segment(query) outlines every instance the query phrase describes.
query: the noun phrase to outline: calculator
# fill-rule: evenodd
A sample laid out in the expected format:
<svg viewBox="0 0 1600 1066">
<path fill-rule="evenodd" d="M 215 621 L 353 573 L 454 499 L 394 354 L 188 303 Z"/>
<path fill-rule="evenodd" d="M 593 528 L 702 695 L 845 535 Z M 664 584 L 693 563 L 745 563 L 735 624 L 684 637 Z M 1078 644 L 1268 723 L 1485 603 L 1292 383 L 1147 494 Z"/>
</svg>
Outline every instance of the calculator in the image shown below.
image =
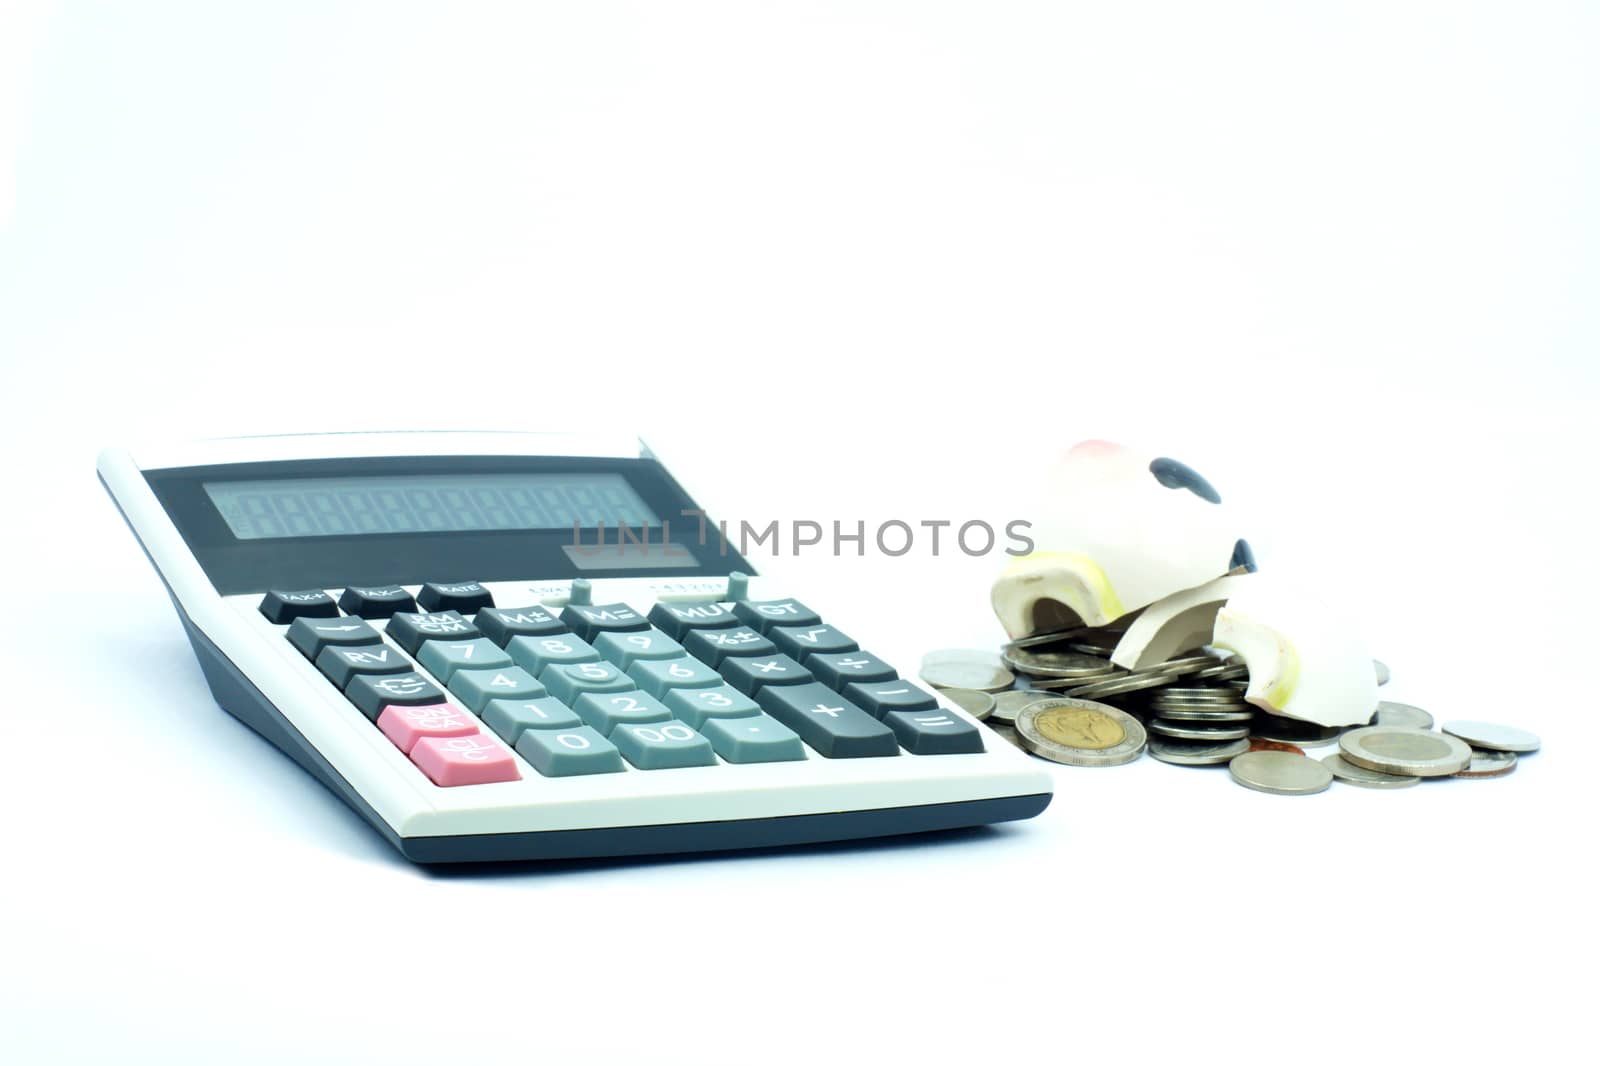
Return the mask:
<svg viewBox="0 0 1600 1066">
<path fill-rule="evenodd" d="M 945 830 L 1035 816 L 1051 801 L 1052 779 L 1024 754 L 989 737 L 968 713 L 873 653 L 871 618 L 843 618 L 757 574 L 655 454 L 635 439 L 543 434 L 401 432 L 241 438 L 103 452 L 98 475 L 165 584 L 217 703 L 295 760 L 415 863 L 444 863 L 640 855 L 788 845 Z"/>
</svg>

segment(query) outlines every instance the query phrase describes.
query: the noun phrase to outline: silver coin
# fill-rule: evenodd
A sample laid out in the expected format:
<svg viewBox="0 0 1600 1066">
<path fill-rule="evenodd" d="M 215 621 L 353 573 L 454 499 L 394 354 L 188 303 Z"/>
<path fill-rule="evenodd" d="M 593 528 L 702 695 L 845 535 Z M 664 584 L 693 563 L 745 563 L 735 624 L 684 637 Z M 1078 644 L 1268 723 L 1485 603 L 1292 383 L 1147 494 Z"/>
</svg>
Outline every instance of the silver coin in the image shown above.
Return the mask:
<svg viewBox="0 0 1600 1066">
<path fill-rule="evenodd" d="M 1015 672 L 1034 678 L 1070 678 L 1093 677 L 1106 673 L 1110 667 L 1106 658 L 1070 651 L 1021 649 L 1012 648 L 1005 651 L 1002 657 L 1006 665 Z"/>
<path fill-rule="evenodd" d="M 1370 770 L 1352 763 L 1336 753 L 1322 757 L 1321 761 L 1337 779 L 1357 786 L 1380 789 L 1393 789 L 1409 787 L 1420 783 L 1422 778 L 1412 775 L 1396 775 Z"/>
<path fill-rule="evenodd" d="M 1248 677 L 1248 667 L 1242 663 L 1223 662 L 1197 671 L 1191 675 L 1191 680 L 1209 680 L 1224 681 Z"/>
<path fill-rule="evenodd" d="M 1339 739 L 1340 749 L 1346 760 L 1372 770 L 1425 777 L 1448 776 L 1466 767 L 1471 760 L 1471 748 L 1463 741 L 1453 736 L 1402 727 L 1368 726 L 1347 731 Z"/>
<path fill-rule="evenodd" d="M 1149 742 L 1149 752 L 1152 757 L 1160 761 L 1178 765 L 1200 766 L 1215 765 L 1226 763 L 1249 750 L 1249 740 L 1241 739 L 1210 743 L 1169 739 L 1153 735 Z"/>
<path fill-rule="evenodd" d="M 994 703 L 992 718 L 1003 723 L 1013 724 L 1023 708 L 1034 702 L 1044 699 L 1054 698 L 1055 694 L 1037 689 L 1025 689 L 1021 690 L 1008 690 L 997 694 L 993 697 Z"/>
<path fill-rule="evenodd" d="M 1377 684 L 1380 686 L 1387 684 L 1391 678 L 1391 673 L 1389 667 L 1381 661 L 1374 659 L 1373 662 Z"/>
<path fill-rule="evenodd" d="M 936 688 L 964 688 L 993 693 L 1010 688 L 1015 679 L 1010 671 L 1000 666 L 973 662 L 938 662 L 930 663 L 925 660 L 919 675 L 924 682 Z"/>
<path fill-rule="evenodd" d="M 991 719 L 985 724 L 997 735 L 1008 743 L 1015 747 L 1021 747 L 1020 740 L 1016 730 L 1012 725 L 995 721 Z"/>
<path fill-rule="evenodd" d="M 1537 751 L 1541 744 L 1540 738 L 1533 733 L 1512 727 L 1480 721 L 1457 720 L 1446 722 L 1441 728 L 1442 732 L 1461 739 L 1475 748 L 1507 752 L 1528 753 Z"/>
<path fill-rule="evenodd" d="M 1328 767 L 1307 756 L 1277 751 L 1254 751 L 1239 755 L 1229 763 L 1230 776 L 1239 784 L 1258 791 L 1283 795 L 1307 795 L 1325 791 L 1331 784 L 1334 776 Z"/>
<path fill-rule="evenodd" d="M 1190 699 L 1203 701 L 1220 700 L 1231 702 L 1238 702 L 1239 698 L 1236 692 L 1224 687 L 1175 686 L 1166 689 L 1160 694 L 1162 698 L 1174 700 L 1186 700 Z"/>
<path fill-rule="evenodd" d="M 1063 642 L 1080 637 L 1090 631 L 1080 627 L 1076 628 L 1038 633 L 1010 641 L 1005 645 L 1006 649 L 1023 649 L 1041 647 Z"/>
<path fill-rule="evenodd" d="M 1067 678 L 1030 677 L 1028 681 L 1035 688 L 1058 690 L 1122 678 L 1128 675 L 1123 670 L 1108 666 L 1098 674 Z"/>
<path fill-rule="evenodd" d="M 1385 701 L 1379 703 L 1370 722 L 1373 725 L 1392 726 L 1427 730 L 1434 726 L 1434 718 L 1430 713 L 1420 708 L 1407 704 Z"/>
<path fill-rule="evenodd" d="M 1188 707 L 1168 707 L 1152 703 L 1151 708 L 1162 717 L 1174 720 L 1201 722 L 1251 722 L 1255 716 L 1251 709 L 1232 710 L 1202 709 Z"/>
<path fill-rule="evenodd" d="M 1015 724 L 1020 746 L 1031 753 L 1057 763 L 1079 766 L 1105 766 L 1118 765 L 1136 760 L 1145 750 L 1147 737 L 1144 727 L 1130 715 L 1106 704 L 1069 697 L 1054 697 L 1028 705 L 1022 710 Z"/>
<path fill-rule="evenodd" d="M 1290 743 L 1303 747 L 1320 747 L 1336 743 L 1345 731 L 1345 727 L 1324 727 L 1311 723 L 1275 715 L 1257 714 L 1253 728 L 1253 735 L 1269 740 Z"/>
<path fill-rule="evenodd" d="M 1214 725 L 1180 721 L 1155 716 L 1146 724 L 1150 733 L 1172 738 L 1203 741 L 1220 741 L 1249 738 L 1250 730 L 1248 725 L 1238 726 L 1226 724 Z"/>
<path fill-rule="evenodd" d="M 939 690 L 941 695 L 955 704 L 979 721 L 987 719 L 997 709 L 997 697 L 989 693 L 977 690 L 960 688 L 947 688 Z"/>
<path fill-rule="evenodd" d="M 1215 657 L 1208 655 L 1196 655 L 1176 659 L 1172 659 L 1153 666 L 1148 669 L 1175 675 L 1188 675 L 1218 665 L 1218 661 Z"/>
<path fill-rule="evenodd" d="M 1120 695 L 1168 684 L 1172 678 L 1164 675 L 1148 675 L 1130 674 L 1107 681 L 1070 687 L 1069 692 L 1072 697 L 1083 699 L 1096 699 Z"/>
<path fill-rule="evenodd" d="M 1469 766 L 1451 776 L 1466 778 L 1483 778 L 1504 776 L 1515 770 L 1519 760 L 1516 754 L 1504 751 L 1484 750 L 1474 750 Z"/>
</svg>

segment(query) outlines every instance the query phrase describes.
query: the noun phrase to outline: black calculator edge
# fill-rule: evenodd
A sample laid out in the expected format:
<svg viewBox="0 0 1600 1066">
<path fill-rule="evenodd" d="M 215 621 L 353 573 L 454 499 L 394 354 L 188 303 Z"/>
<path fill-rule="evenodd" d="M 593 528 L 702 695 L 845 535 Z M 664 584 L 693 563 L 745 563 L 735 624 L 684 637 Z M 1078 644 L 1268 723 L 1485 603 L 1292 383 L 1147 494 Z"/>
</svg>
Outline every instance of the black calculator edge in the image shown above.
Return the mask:
<svg viewBox="0 0 1600 1066">
<path fill-rule="evenodd" d="M 277 747 L 350 806 L 411 861 L 424 864 L 617 857 L 784 846 L 928 832 L 1030 818 L 1042 812 L 1052 799 L 1052 792 L 937 804 L 736 820 L 540 832 L 404 837 L 397 833 L 191 620 L 171 589 L 166 587 L 214 697 L 221 707 Z M 130 522 L 129 530 L 151 558 Z M 149 559 L 165 586 L 165 578 Z"/>
</svg>

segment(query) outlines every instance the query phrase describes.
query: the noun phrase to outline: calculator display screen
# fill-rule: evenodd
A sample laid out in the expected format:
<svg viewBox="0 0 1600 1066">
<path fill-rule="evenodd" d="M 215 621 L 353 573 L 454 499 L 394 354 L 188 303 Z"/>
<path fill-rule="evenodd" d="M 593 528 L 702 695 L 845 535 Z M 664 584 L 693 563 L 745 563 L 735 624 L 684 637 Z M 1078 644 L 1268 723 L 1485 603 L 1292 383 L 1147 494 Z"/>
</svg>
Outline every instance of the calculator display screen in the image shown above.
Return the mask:
<svg viewBox="0 0 1600 1066">
<path fill-rule="evenodd" d="M 660 520 L 623 475 L 616 473 L 522 473 L 518 472 L 203 482 L 203 489 L 236 539 L 247 540 L 379 534 L 561 529 L 656 525 Z"/>
</svg>

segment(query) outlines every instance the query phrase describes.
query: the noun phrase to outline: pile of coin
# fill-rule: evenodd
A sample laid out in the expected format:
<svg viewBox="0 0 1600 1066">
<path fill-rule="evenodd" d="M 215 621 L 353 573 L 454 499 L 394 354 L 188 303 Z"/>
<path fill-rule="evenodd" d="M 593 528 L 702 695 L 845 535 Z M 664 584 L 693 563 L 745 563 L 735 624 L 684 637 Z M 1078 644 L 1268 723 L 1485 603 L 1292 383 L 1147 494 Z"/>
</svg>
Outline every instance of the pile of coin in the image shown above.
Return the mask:
<svg viewBox="0 0 1600 1066">
<path fill-rule="evenodd" d="M 1369 788 L 1402 788 L 1428 777 L 1501 777 L 1515 768 L 1518 754 L 1538 750 L 1539 738 L 1524 731 L 1482 722 L 1450 722 L 1434 733 L 1432 716 L 1417 706 L 1381 702 L 1367 726 L 1325 727 L 1266 712 L 1247 703 L 1248 667 L 1226 652 L 1204 648 L 1140 670 L 1123 670 L 1108 660 L 1120 634 L 1099 628 L 1034 635 L 1005 645 L 998 652 L 955 650 L 931 652 L 924 658 L 921 677 L 1011 743 L 1042 758 L 1071 766 L 1109 766 L 1131 762 L 1147 752 L 1158 761 L 1187 766 L 1228 765 L 1232 780 L 1253 790 L 1286 795 L 1320 793 L 1334 780 Z M 1307 756 L 1304 749 L 1338 744 L 1340 750 L 1319 760 Z M 1389 667 L 1374 661 L 1380 685 L 1389 681 Z"/>
</svg>

